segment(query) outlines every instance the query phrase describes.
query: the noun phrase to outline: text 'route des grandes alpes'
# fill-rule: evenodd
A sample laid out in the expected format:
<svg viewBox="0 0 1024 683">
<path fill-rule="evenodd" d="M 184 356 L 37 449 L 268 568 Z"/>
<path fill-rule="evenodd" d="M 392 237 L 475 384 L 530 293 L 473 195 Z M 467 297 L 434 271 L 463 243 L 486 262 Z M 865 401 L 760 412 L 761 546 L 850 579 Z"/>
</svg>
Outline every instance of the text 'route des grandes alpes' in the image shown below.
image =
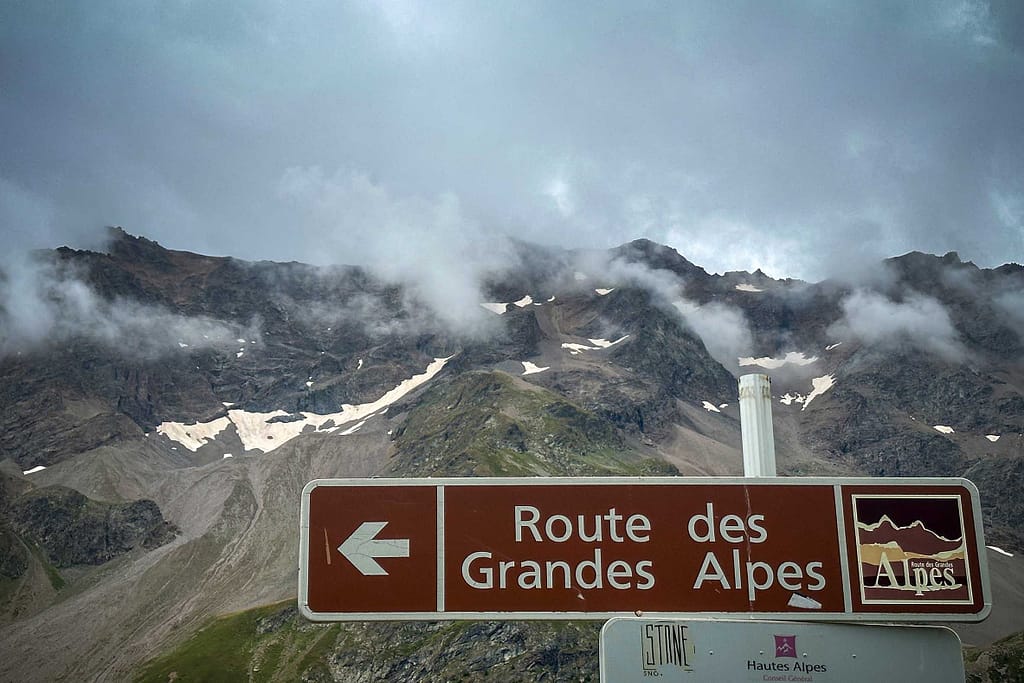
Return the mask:
<svg viewBox="0 0 1024 683">
<path fill-rule="evenodd" d="M 476 511 L 465 532 L 445 539 L 449 560 L 445 579 L 447 608 L 458 611 L 482 604 L 493 610 L 539 610 L 554 603 L 560 611 L 714 611 L 843 610 L 839 548 L 836 535 L 791 524 L 792 502 L 801 498 L 835 519 L 835 503 L 831 491 L 809 492 L 698 488 L 646 487 L 615 489 L 597 485 L 569 498 L 561 487 L 531 487 L 528 500 L 504 487 L 446 490 L 446 522 L 452 509 L 448 504 Z M 814 542 L 804 544 L 809 533 Z"/>
<path fill-rule="evenodd" d="M 986 610 L 976 547 L 980 532 L 972 522 L 976 491 L 958 483 L 931 486 L 940 503 L 921 503 L 921 494 L 903 495 L 906 485 L 890 485 L 879 496 L 867 493 L 861 480 L 764 480 L 657 478 L 570 478 L 562 479 L 500 479 L 328 480 L 308 484 L 303 494 L 300 567 L 300 606 L 310 619 L 486 617 L 508 615 L 520 618 L 601 618 L 618 614 L 749 614 L 842 620 L 860 612 L 882 614 L 894 608 L 921 615 L 978 615 Z M 913 559 L 897 565 L 892 560 L 901 527 L 917 508 L 927 513 L 926 523 L 943 531 L 943 541 L 929 542 L 916 522 L 903 544 L 915 543 Z M 930 561 L 955 579 L 956 591 L 908 590 L 935 573 L 915 570 Z"/>
</svg>

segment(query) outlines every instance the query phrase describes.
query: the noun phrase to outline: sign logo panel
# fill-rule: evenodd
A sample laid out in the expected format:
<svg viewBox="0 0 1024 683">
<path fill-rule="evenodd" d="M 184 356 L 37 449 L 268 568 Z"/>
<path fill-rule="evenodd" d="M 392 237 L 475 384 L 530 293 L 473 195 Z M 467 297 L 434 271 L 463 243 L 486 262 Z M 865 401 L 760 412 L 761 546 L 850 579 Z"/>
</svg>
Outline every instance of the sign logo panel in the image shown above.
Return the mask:
<svg viewBox="0 0 1024 683">
<path fill-rule="evenodd" d="M 866 611 L 889 611 L 896 608 L 933 613 L 943 611 L 962 613 L 983 609 L 978 535 L 972 520 L 974 502 L 964 489 L 936 487 L 920 491 L 874 489 L 869 491 L 856 487 L 845 487 L 848 530 L 851 534 L 850 561 L 854 583 L 851 590 L 855 606 Z"/>
</svg>

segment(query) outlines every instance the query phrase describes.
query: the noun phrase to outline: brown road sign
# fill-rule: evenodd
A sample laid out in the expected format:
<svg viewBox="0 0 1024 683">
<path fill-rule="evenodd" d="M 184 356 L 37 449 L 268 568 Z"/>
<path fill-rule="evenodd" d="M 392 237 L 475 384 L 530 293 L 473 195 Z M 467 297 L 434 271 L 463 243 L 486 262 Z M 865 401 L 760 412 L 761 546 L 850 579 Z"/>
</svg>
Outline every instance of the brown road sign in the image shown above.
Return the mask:
<svg viewBox="0 0 1024 683">
<path fill-rule="evenodd" d="M 970 482 L 958 479 L 529 478 L 525 479 L 400 479 L 316 480 L 304 487 L 301 506 L 299 603 L 304 615 L 315 620 L 498 618 L 607 618 L 619 615 L 740 615 L 807 620 L 982 620 L 991 608 L 976 489 Z"/>
</svg>

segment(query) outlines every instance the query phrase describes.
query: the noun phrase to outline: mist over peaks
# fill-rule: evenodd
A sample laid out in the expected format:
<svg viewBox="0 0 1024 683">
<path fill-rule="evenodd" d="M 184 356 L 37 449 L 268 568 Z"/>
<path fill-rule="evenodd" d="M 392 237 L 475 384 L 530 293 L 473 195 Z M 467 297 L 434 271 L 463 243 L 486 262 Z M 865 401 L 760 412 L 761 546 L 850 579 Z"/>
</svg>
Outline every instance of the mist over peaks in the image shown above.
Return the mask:
<svg viewBox="0 0 1024 683">
<path fill-rule="evenodd" d="M 965 359 L 967 352 L 946 308 L 936 299 L 914 292 L 907 293 L 902 300 L 897 301 L 877 292 L 859 288 L 841 301 L 843 317 L 829 328 L 829 333 L 838 339 L 848 338 L 885 348 L 917 349 L 935 354 L 948 361 L 956 362 Z"/>
<path fill-rule="evenodd" d="M 74 338 L 82 338 L 111 347 L 127 357 L 154 357 L 182 348 L 199 349 L 225 347 L 235 343 L 236 337 L 257 340 L 261 337 L 258 320 L 246 325 L 231 323 L 205 316 L 185 316 L 162 307 L 122 297 L 105 298 L 96 292 L 78 268 L 66 263 L 48 261 L 38 255 L 24 259 L 10 259 L 0 267 L 0 357 L 50 344 L 58 344 Z"/>
<path fill-rule="evenodd" d="M 701 339 L 711 356 L 733 374 L 739 374 L 738 359 L 751 353 L 754 344 L 749 322 L 743 310 L 723 301 L 701 302 L 686 295 L 688 281 L 699 273 L 707 277 L 705 272 L 682 257 L 673 249 L 641 241 L 633 243 L 615 252 L 590 253 L 577 259 L 576 266 L 587 272 L 601 273 L 602 281 L 611 286 L 632 286 L 646 291 L 659 306 L 674 313 L 688 329 Z M 659 268 L 648 264 L 652 260 Z"/>
<path fill-rule="evenodd" d="M 481 285 L 486 277 L 515 266 L 515 252 L 505 236 L 490 233 L 465 216 L 457 196 L 449 193 L 429 198 L 417 196 L 397 197 L 365 173 L 341 168 L 329 175 L 320 166 L 287 168 L 280 180 L 277 193 L 294 209 L 294 224 L 288 227 L 306 247 L 309 263 L 358 263 L 384 281 L 404 285 L 411 305 L 426 305 L 445 325 L 470 336 L 487 335 L 491 321 L 478 304 L 483 300 Z"/>
</svg>

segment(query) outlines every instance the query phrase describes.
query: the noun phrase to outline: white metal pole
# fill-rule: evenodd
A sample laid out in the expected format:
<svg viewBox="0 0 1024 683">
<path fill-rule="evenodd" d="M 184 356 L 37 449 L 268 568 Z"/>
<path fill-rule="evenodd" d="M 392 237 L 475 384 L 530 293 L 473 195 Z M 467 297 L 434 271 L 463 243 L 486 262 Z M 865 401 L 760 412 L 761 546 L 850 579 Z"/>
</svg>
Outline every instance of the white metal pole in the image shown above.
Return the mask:
<svg viewBox="0 0 1024 683">
<path fill-rule="evenodd" d="M 739 377 L 739 397 L 743 460 L 745 477 L 776 477 L 776 465 L 772 419 L 771 384 L 769 376 L 764 374 L 747 374 Z"/>
</svg>

